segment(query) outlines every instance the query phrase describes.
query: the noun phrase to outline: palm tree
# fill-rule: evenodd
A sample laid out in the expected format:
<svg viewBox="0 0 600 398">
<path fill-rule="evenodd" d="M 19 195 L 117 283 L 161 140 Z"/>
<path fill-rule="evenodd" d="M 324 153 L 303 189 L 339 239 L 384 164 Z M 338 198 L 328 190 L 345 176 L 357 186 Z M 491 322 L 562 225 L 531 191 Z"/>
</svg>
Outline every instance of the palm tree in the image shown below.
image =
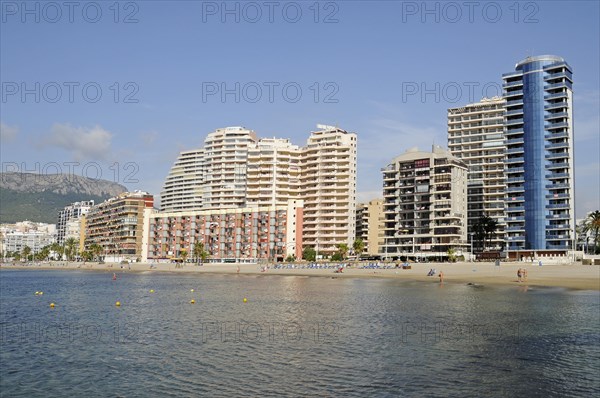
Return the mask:
<svg viewBox="0 0 600 398">
<path fill-rule="evenodd" d="M 26 259 L 24 260 L 28 260 L 28 258 L 31 253 L 31 248 L 28 246 L 24 246 L 22 250 L 22 257 Z"/>
<path fill-rule="evenodd" d="M 50 244 L 50 250 L 54 252 L 59 255 L 59 256 L 62 260 L 62 256 L 64 252 L 64 247 L 58 243 L 57 242 Z"/>
<path fill-rule="evenodd" d="M 74 237 L 69 237 L 65 242 L 65 252 L 68 261 L 73 259 L 73 258 L 77 252 L 78 239 L 77 241 Z"/>
<path fill-rule="evenodd" d="M 491 243 L 492 239 L 496 232 L 498 228 L 498 221 L 488 216 L 484 216 L 484 221 L 483 228 L 484 226 L 485 235 L 488 239 L 488 243 L 491 247 Z"/>
<path fill-rule="evenodd" d="M 201 242 L 198 241 L 194 243 L 193 248 L 193 255 L 196 260 L 200 259 L 202 264 L 210 255 L 205 249 L 204 244 L 205 243 Z M 184 257 L 183 252 L 185 251 L 187 257 L 187 250 L 186 252 L 185 250 L 181 252 L 181 256 Z"/>
<path fill-rule="evenodd" d="M 582 232 L 586 235 L 589 231 L 593 233 L 594 252 L 595 254 L 598 250 L 599 238 L 598 234 L 600 230 L 600 211 L 597 210 L 589 213 L 584 221 L 583 226 Z"/>
<path fill-rule="evenodd" d="M 353 244 L 353 248 L 356 256 L 360 256 L 363 252 L 365 245 L 363 240 L 359 238 L 356 238 Z"/>
<path fill-rule="evenodd" d="M 184 262 L 185 262 L 188 256 L 188 251 L 184 249 L 183 248 L 180 252 L 180 255 Z"/>
<path fill-rule="evenodd" d="M 349 250 L 349 248 L 347 244 L 346 243 L 342 243 L 337 245 L 339 254 L 340 254 L 342 260 L 344 260 Z"/>
<path fill-rule="evenodd" d="M 482 243 L 481 246 L 482 251 L 485 251 L 486 247 L 486 240 L 490 245 L 492 239 L 498 228 L 498 221 L 486 215 L 484 215 L 477 220 L 473 226 L 473 231 L 475 235 L 476 240 Z"/>
<path fill-rule="evenodd" d="M 98 258 L 101 253 L 103 252 L 103 247 L 96 243 L 94 243 L 89 246 L 89 250 L 92 255 L 94 258 Z"/>
</svg>

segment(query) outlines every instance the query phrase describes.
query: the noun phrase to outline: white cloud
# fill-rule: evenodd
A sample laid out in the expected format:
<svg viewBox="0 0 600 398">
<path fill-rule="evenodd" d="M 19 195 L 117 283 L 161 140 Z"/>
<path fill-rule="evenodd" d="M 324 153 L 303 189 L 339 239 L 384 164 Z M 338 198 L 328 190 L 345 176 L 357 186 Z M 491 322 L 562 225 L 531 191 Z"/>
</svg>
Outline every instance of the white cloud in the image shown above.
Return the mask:
<svg viewBox="0 0 600 398">
<path fill-rule="evenodd" d="M 2 122 L 0 122 L 0 142 L 5 143 L 13 142 L 16 138 L 17 135 L 19 131 L 18 127 L 14 126 L 9 126 Z"/>
<path fill-rule="evenodd" d="M 53 125 L 51 132 L 41 140 L 41 147 L 56 147 L 64 149 L 70 152 L 76 161 L 83 160 L 103 160 L 109 158 L 111 153 L 111 142 L 113 134 L 97 125 L 91 128 L 83 127 L 74 127 L 69 124 L 57 124 Z"/>
</svg>

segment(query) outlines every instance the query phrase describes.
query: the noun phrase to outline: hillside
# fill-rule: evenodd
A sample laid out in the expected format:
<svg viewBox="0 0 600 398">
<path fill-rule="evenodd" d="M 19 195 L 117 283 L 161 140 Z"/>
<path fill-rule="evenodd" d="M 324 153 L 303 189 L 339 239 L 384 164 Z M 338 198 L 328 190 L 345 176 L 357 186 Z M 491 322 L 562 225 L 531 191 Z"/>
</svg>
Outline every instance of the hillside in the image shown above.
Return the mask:
<svg viewBox="0 0 600 398">
<path fill-rule="evenodd" d="M 72 175 L 40 175 L 29 173 L 0 173 L 0 223 L 11 223 L 26 220 L 38 222 L 53 223 L 57 222 L 58 213 L 62 208 L 70 203 L 83 200 L 94 200 L 98 203 L 108 198 L 128 190 L 125 186 L 105 180 L 98 180 Z"/>
</svg>

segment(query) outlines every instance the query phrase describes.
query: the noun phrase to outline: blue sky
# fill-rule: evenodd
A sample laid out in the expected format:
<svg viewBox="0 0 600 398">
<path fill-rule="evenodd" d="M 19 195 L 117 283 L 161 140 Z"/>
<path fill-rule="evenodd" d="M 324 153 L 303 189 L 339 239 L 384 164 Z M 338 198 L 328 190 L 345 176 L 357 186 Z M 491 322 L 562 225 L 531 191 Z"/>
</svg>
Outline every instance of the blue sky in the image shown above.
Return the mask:
<svg viewBox="0 0 600 398">
<path fill-rule="evenodd" d="M 381 196 L 381 167 L 412 146 L 428 149 L 432 143 L 447 146 L 447 108 L 474 102 L 499 90 L 502 74 L 513 70 L 516 63 L 529 55 L 552 54 L 564 57 L 573 68 L 575 100 L 576 202 L 578 218 L 600 206 L 600 78 L 600 9 L 597 1 L 474 2 L 471 9 L 462 2 L 345 1 L 341 2 L 211 2 L 189 1 L 76 2 L 71 10 L 61 2 L 1 2 L 0 38 L 1 122 L 2 139 L 0 153 L 4 172 L 16 168 L 52 173 L 57 169 L 115 181 L 134 189 L 144 189 L 158 196 L 163 182 L 179 151 L 200 147 L 206 134 L 222 126 L 246 126 L 262 137 L 289 137 L 302 146 L 317 123 L 334 124 L 359 135 L 358 188 L 360 200 Z M 222 87 L 230 92 L 222 97 Z"/>
</svg>

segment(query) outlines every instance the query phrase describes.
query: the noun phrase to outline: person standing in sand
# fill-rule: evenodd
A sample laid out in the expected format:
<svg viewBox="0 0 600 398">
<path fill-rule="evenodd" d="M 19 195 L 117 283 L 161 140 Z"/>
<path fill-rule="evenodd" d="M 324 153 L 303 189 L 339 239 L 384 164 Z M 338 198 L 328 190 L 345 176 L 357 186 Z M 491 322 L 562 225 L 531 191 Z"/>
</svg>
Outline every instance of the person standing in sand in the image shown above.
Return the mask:
<svg viewBox="0 0 600 398">
<path fill-rule="evenodd" d="M 523 268 L 522 273 L 523 279 L 526 283 L 528 274 L 527 272 L 527 269 L 525 268 Z"/>
<path fill-rule="evenodd" d="M 520 267 L 517 272 L 518 282 L 521 282 L 522 280 L 522 270 Z"/>
<path fill-rule="evenodd" d="M 443 283 L 444 279 L 444 275 L 442 271 L 439 272 L 439 277 L 440 283 Z"/>
<path fill-rule="evenodd" d="M 240 267 L 241 266 L 237 265 L 237 272 L 239 275 L 240 271 Z"/>
</svg>

